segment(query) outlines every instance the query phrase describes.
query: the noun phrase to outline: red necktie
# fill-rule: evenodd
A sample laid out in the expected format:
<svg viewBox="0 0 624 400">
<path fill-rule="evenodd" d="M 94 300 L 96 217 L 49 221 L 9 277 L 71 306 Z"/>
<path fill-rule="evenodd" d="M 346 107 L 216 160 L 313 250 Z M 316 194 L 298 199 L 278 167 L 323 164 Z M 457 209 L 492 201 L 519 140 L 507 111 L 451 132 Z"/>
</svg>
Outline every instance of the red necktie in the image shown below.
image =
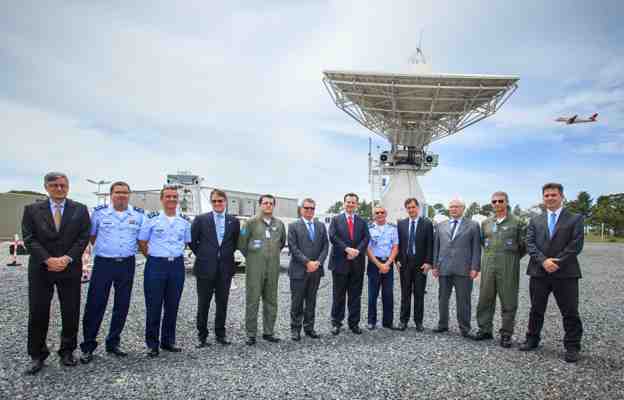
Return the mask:
<svg viewBox="0 0 624 400">
<path fill-rule="evenodd" d="M 350 214 L 347 219 L 349 234 L 350 240 L 353 240 L 354 238 L 354 231 L 353 218 Z"/>
</svg>

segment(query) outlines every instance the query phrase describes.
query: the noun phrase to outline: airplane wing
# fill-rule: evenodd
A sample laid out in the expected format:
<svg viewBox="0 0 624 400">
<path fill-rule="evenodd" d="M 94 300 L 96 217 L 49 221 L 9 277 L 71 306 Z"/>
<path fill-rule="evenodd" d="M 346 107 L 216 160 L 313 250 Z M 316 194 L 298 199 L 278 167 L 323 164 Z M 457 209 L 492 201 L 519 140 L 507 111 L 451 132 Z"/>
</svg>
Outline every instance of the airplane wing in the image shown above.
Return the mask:
<svg viewBox="0 0 624 400">
<path fill-rule="evenodd" d="M 573 117 L 569 118 L 567 122 L 568 124 L 572 124 L 575 123 L 576 119 L 577 119 L 578 115 L 574 115 Z"/>
</svg>

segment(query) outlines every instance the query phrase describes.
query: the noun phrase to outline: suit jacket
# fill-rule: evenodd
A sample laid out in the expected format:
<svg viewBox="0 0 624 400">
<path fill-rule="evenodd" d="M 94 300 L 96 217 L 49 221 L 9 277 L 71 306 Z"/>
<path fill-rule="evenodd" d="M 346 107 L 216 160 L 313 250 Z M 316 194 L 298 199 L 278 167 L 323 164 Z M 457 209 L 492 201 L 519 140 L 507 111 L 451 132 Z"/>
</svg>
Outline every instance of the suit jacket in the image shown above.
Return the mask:
<svg viewBox="0 0 624 400">
<path fill-rule="evenodd" d="M 468 276 L 471 270 L 480 271 L 481 248 L 480 239 L 480 228 L 478 222 L 462 217 L 460 226 L 456 230 L 454 239 L 451 239 L 451 227 L 450 220 L 439 223 L 436 230 L 434 242 L 434 262 L 433 267 L 439 269 L 440 275 L 453 275 Z"/>
<path fill-rule="evenodd" d="M 80 203 L 67 199 L 66 200 L 61 222 L 60 231 L 56 231 L 50 206 L 49 199 L 25 206 L 22 222 L 22 231 L 24 242 L 31 255 L 29 259 L 29 273 L 38 274 L 49 274 L 57 278 L 63 278 L 80 277 L 82 273 L 82 255 L 89 241 L 90 225 L 90 217 L 87 207 Z M 44 261 L 51 257 L 61 257 L 66 255 L 74 259 L 62 272 L 49 272 Z"/>
<path fill-rule="evenodd" d="M 527 247 L 530 259 L 527 269 L 527 275 L 534 277 L 543 277 L 550 276 L 554 278 L 581 278 L 581 271 L 577 256 L 582 250 L 584 242 L 584 225 L 582 216 L 563 209 L 558 219 L 552 240 L 549 236 L 547 213 L 532 218 L 527 229 Z M 553 273 L 547 273 L 542 264 L 546 258 L 559 258 L 559 269 Z"/>
<path fill-rule="evenodd" d="M 193 221 L 191 227 L 191 240 L 190 247 L 196 257 L 193 269 L 193 273 L 198 277 L 205 278 L 210 278 L 214 276 L 219 266 L 227 273 L 234 274 L 235 270 L 234 254 L 240 233 L 240 223 L 237 218 L 229 214 L 225 213 L 225 227 L 224 236 L 220 246 L 217 237 L 216 226 L 214 220 L 213 212 L 209 212 L 197 216 Z"/>
<path fill-rule="evenodd" d="M 415 256 L 416 260 L 416 265 L 419 267 L 426 263 L 433 264 L 433 245 L 434 239 L 432 222 L 428 219 L 420 216 L 417 221 L 415 242 L 416 252 Z M 410 219 L 406 218 L 398 221 L 399 249 L 398 258 L 402 266 L 407 266 L 407 260 L 409 241 L 409 231 Z"/>
<path fill-rule="evenodd" d="M 325 226 L 323 223 L 315 219 L 313 224 L 315 234 L 314 241 L 310 240 L 307 226 L 300 218 L 296 221 L 291 223 L 288 228 L 288 245 L 291 256 L 289 265 L 288 274 L 291 279 L 303 279 L 306 272 L 305 264 L 311 260 L 320 262 L 319 270 L 322 277 L 324 274 L 324 262 L 328 255 L 329 243 Z"/>
<path fill-rule="evenodd" d="M 333 247 L 332 248 L 329 264 L 329 269 L 339 274 L 346 274 L 348 271 L 347 262 L 348 262 L 345 250 L 348 246 L 359 250 L 359 256 L 352 260 L 354 265 L 363 273 L 364 269 L 366 252 L 370 238 L 368 224 L 359 216 L 354 214 L 354 240 L 349 239 L 349 235 L 346 214 L 343 213 L 332 218 L 329 230 L 329 239 Z"/>
</svg>

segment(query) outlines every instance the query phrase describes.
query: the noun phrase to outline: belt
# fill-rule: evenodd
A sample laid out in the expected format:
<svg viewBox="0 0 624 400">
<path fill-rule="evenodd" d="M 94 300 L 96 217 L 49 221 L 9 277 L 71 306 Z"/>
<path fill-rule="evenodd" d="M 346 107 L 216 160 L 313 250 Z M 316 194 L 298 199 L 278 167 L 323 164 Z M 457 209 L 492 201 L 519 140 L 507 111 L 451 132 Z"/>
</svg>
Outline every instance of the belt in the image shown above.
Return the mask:
<svg viewBox="0 0 624 400">
<path fill-rule="evenodd" d="M 172 257 L 160 257 L 148 255 L 148 258 L 165 261 L 165 260 L 169 262 L 173 262 L 179 259 L 183 259 L 183 256 L 179 256 L 175 257 L 171 256 Z"/>
<path fill-rule="evenodd" d="M 95 259 L 101 259 L 107 261 L 114 262 L 118 262 L 120 263 L 132 260 L 136 257 L 135 256 L 121 257 L 110 257 L 96 256 Z"/>
<path fill-rule="evenodd" d="M 389 258 L 384 258 L 376 257 L 378 261 L 382 262 L 386 262 L 388 259 Z"/>
</svg>

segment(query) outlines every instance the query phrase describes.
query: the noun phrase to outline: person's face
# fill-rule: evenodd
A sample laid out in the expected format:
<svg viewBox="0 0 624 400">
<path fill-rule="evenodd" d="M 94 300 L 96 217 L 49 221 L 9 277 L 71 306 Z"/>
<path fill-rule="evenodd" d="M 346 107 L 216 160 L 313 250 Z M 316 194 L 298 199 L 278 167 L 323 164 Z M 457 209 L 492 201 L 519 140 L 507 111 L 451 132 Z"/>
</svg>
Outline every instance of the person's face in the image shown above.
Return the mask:
<svg viewBox="0 0 624 400">
<path fill-rule="evenodd" d="M 374 219 L 377 224 L 382 225 L 386 223 L 386 211 L 384 208 L 378 207 L 374 209 Z"/>
<path fill-rule="evenodd" d="M 354 213 L 358 206 L 358 201 L 356 197 L 354 196 L 347 196 L 344 203 L 344 208 L 346 212 L 350 214 Z"/>
<path fill-rule="evenodd" d="M 415 202 L 410 202 L 406 207 L 407 212 L 410 218 L 414 219 L 418 217 L 420 211 L 419 206 L 417 206 Z"/>
<path fill-rule="evenodd" d="M 270 198 L 263 198 L 260 204 L 260 205 L 263 215 L 268 217 L 272 216 L 274 208 L 274 200 Z"/>
<path fill-rule="evenodd" d="M 492 196 L 491 203 L 495 212 L 498 213 L 502 213 L 506 211 L 507 205 L 507 201 L 504 196 L 496 195 Z"/>
<path fill-rule="evenodd" d="M 304 202 L 302 208 L 302 215 L 306 220 L 310 220 L 314 217 L 315 211 L 315 204 L 313 203 L 308 202 Z"/>
<path fill-rule="evenodd" d="M 464 207 L 460 202 L 456 201 L 451 201 L 448 208 L 450 217 L 454 219 L 462 218 L 460 217 L 462 216 L 464 211 Z"/>
<path fill-rule="evenodd" d="M 48 193 L 49 197 L 53 200 L 59 202 L 63 201 L 67 196 L 69 188 L 69 184 L 66 178 L 60 177 L 53 181 L 48 182 L 45 184 L 45 188 Z"/>
<path fill-rule="evenodd" d="M 226 205 L 226 199 L 216 194 L 211 197 L 211 203 L 213 211 L 217 212 L 218 213 L 222 213 L 225 211 Z"/>
<path fill-rule="evenodd" d="M 129 197 L 130 193 L 129 188 L 124 185 L 115 185 L 111 193 L 111 199 L 114 209 L 124 210 L 128 207 Z"/>
<path fill-rule="evenodd" d="M 543 199 L 545 207 L 550 210 L 554 211 L 561 207 L 563 199 L 562 195 L 558 189 L 546 189 L 543 193 Z"/>
<path fill-rule="evenodd" d="M 173 189 L 168 189 L 163 192 L 161 199 L 161 202 L 163 206 L 164 209 L 169 210 L 175 210 L 178 204 L 178 194 L 177 190 Z"/>
</svg>

